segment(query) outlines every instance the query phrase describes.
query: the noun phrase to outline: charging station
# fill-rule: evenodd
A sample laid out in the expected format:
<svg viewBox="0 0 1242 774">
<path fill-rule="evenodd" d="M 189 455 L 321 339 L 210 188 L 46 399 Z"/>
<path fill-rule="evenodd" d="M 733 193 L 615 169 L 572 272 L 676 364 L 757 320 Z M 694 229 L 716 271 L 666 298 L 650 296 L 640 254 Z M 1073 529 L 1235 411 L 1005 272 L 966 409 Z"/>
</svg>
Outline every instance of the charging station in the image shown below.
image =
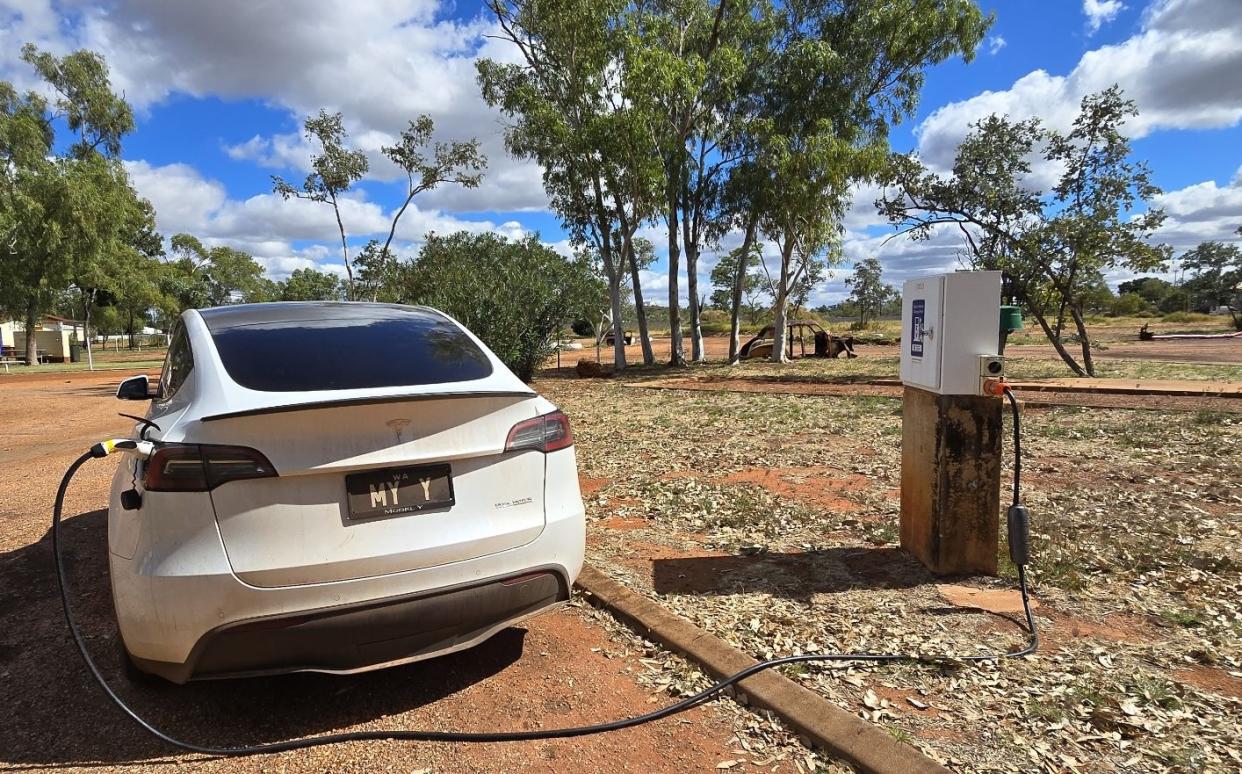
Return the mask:
<svg viewBox="0 0 1242 774">
<path fill-rule="evenodd" d="M 904 283 L 900 369 L 903 386 L 901 506 L 900 511 L 901 545 L 937 574 L 996 574 L 998 563 L 1003 401 L 988 391 L 1004 374 L 1004 359 L 998 354 L 1001 289 L 1001 271 L 967 271 L 910 280 Z"/>
</svg>

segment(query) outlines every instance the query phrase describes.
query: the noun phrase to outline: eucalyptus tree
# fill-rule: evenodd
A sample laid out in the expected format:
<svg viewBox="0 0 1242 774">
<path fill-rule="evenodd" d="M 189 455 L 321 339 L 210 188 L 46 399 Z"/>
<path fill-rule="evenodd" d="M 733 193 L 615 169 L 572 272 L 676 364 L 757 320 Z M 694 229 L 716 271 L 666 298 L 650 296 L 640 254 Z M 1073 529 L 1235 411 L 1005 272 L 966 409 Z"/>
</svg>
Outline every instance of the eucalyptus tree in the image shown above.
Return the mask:
<svg viewBox="0 0 1242 774">
<path fill-rule="evenodd" d="M 609 97 L 620 93 L 618 55 L 622 48 L 622 32 L 614 22 L 628 5 L 620 0 L 562 0 L 558 2 L 537 2 L 533 0 L 489 0 L 488 4 L 498 23 L 500 37 L 515 46 L 519 62 L 506 62 L 484 59 L 477 62 L 478 80 L 485 100 L 513 120 L 506 130 L 506 147 L 513 156 L 536 160 L 542 167 L 544 188 L 573 243 L 599 256 L 608 289 L 614 340 L 614 367 L 626 367 L 622 315 L 622 284 L 627 274 L 626 256 L 618 250 L 614 233 L 621 229 L 623 238 L 633 237 L 629 227 L 642 217 L 637 211 L 625 225 L 618 219 L 618 197 L 625 197 L 627 175 L 616 153 L 617 137 L 628 138 L 634 127 L 631 114 L 618 110 Z"/>
<path fill-rule="evenodd" d="M 640 271 L 651 265 L 655 259 L 655 247 L 649 240 L 643 237 L 632 237 L 627 246 L 622 246 L 631 275 L 633 299 L 644 365 L 653 365 L 655 361 L 654 352 L 652 347 L 648 322 L 642 292 Z"/>
<path fill-rule="evenodd" d="M 650 140 L 663 168 L 663 216 L 668 236 L 668 297 L 671 343 L 670 364 L 685 364 L 680 309 L 680 259 L 685 248 L 693 360 L 703 360 L 702 338 L 698 320 L 697 264 L 704 240 L 719 235 L 713 218 L 721 171 L 727 165 L 718 159 L 719 139 L 713 129 L 718 128 L 721 108 L 747 64 L 730 44 L 738 34 L 736 28 L 750 18 L 748 6 L 738 0 L 691 0 L 649 0 L 628 8 L 623 23 L 628 32 L 623 66 L 631 74 L 629 99 L 641 106 L 651 126 Z"/>
<path fill-rule="evenodd" d="M 51 308 L 57 295 L 74 283 L 79 288 L 87 318 L 86 339 L 89 353 L 89 314 L 93 297 L 108 274 L 104 265 L 129 248 L 152 250 L 151 208 L 137 197 L 119 163 L 122 138 L 134 128 L 132 111 L 124 99 L 112 91 L 106 64 L 99 55 L 82 49 L 59 58 L 28 44 L 22 48 L 22 59 L 34 68 L 54 94 L 50 102 L 36 93 L 18 94 L 10 83 L 0 83 L 0 226 L 3 230 L 0 253 L 0 292 L 5 308 L 23 317 L 26 331 L 32 334 L 39 315 Z M 57 155 L 55 139 L 58 118 L 76 138 L 64 155 Z M 33 335 L 26 335 L 26 362 L 36 363 L 37 344 Z"/>
<path fill-rule="evenodd" d="M 1239 300 L 1242 296 L 1242 250 L 1236 245 L 1215 241 L 1205 241 L 1181 256 L 1182 265 L 1186 270 L 1194 272 L 1194 276 L 1186 282 L 1186 289 L 1203 303 L 1214 309 L 1220 306 L 1227 307 L 1236 330 L 1242 331 L 1242 312 L 1239 308 Z M 1238 231 L 1242 237 L 1242 227 Z"/>
<path fill-rule="evenodd" d="M 321 151 L 311 157 L 311 169 L 301 186 L 296 186 L 279 176 L 273 176 L 273 190 L 285 199 L 296 198 L 331 205 L 340 236 L 342 256 L 347 276 L 347 298 L 355 298 L 353 266 L 350 261 L 347 234 L 341 214 L 341 199 L 368 171 L 369 163 L 363 151 L 345 147 L 346 134 L 341 113 L 329 113 L 322 108 L 317 116 L 307 118 L 304 123 L 305 137 L 318 144 Z"/>
<path fill-rule="evenodd" d="M 239 302 L 257 302 L 269 300 L 275 293 L 275 289 L 265 277 L 263 268 L 249 253 L 226 246 L 207 247 L 198 238 L 186 233 L 178 233 L 171 238 L 171 245 L 174 255 L 182 261 L 182 266 L 193 272 L 202 284 L 196 293 L 203 294 L 194 300 L 202 300 L 192 306 L 219 306 Z"/>
<path fill-rule="evenodd" d="M 444 183 L 457 184 L 467 188 L 476 188 L 482 180 L 482 170 L 486 167 L 487 159 L 480 151 L 477 139 L 432 143 L 434 123 L 430 116 L 422 115 L 409 123 L 395 144 L 381 147 L 382 153 L 406 175 L 406 191 L 400 207 L 394 213 L 388 234 L 379 254 L 381 261 L 392 261 L 390 247 L 400 220 L 415 197 Z"/>
<path fill-rule="evenodd" d="M 785 360 L 784 342 L 786 315 L 791 293 L 814 269 L 816 260 L 833 259 L 851 184 L 877 175 L 886 164 L 889 126 L 908 117 L 916 107 L 926 67 L 958 54 L 971 58 L 989 23 L 972 0 L 860 0 L 842 5 L 815 0 L 787 0 L 773 10 L 777 21 L 773 52 L 764 71 L 753 129 L 757 146 L 755 161 L 760 170 L 753 193 L 759 204 L 758 228 L 779 250 L 775 285 L 773 361 Z"/>
<path fill-rule="evenodd" d="M 300 268 L 294 270 L 288 278 L 278 284 L 276 295 L 279 300 L 286 301 L 339 301 L 343 295 L 342 283 L 338 276 L 311 268 Z"/>
<path fill-rule="evenodd" d="M 1095 375 L 1086 313 L 1106 272 L 1122 267 L 1137 273 L 1162 269 L 1170 255 L 1169 247 L 1150 241 L 1166 216 L 1149 202 L 1159 193 L 1144 162 L 1130 161 L 1130 143 L 1120 129 L 1138 111 L 1116 86 L 1083 98 L 1079 113 L 1068 133 L 1045 129 L 1038 119 L 1015 122 L 995 115 L 976 123 L 958 148 L 952 170 L 947 177 L 927 169 L 913 156 L 896 156 L 887 179 L 889 190 L 877 204 L 893 225 L 916 239 L 928 239 L 938 228 L 949 227 L 961 232 L 972 267 L 1004 271 L 1004 292 L 1017 300 L 1030 312 L 1066 365 L 1079 376 Z M 1041 191 L 1032 173 L 1031 158 L 1041 158 L 1047 168 L 1060 170 L 1056 184 Z M 1071 325 L 1077 338 L 1081 361 L 1070 352 L 1066 331 Z"/>
<path fill-rule="evenodd" d="M 883 282 L 881 264 L 876 257 L 869 257 L 856 262 L 853 276 L 844 280 L 850 289 L 849 299 L 857 310 L 860 327 L 865 327 L 869 320 L 878 319 L 886 305 L 898 295 L 896 289 Z"/>
</svg>

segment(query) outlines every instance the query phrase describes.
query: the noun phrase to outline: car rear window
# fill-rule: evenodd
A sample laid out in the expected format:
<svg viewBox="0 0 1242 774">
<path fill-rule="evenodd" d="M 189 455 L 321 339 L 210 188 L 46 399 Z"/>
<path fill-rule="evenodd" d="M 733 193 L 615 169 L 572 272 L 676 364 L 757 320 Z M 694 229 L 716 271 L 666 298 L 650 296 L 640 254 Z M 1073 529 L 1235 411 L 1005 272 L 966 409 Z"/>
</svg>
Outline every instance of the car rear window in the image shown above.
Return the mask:
<svg viewBox="0 0 1242 774">
<path fill-rule="evenodd" d="M 266 321 L 212 330 L 212 336 L 224 367 L 233 380 L 247 389 L 272 392 L 342 390 L 435 384 L 482 379 L 492 374 L 492 365 L 482 350 L 450 320 L 432 311 L 414 310 L 393 313 L 356 314 L 343 318 Z"/>
</svg>

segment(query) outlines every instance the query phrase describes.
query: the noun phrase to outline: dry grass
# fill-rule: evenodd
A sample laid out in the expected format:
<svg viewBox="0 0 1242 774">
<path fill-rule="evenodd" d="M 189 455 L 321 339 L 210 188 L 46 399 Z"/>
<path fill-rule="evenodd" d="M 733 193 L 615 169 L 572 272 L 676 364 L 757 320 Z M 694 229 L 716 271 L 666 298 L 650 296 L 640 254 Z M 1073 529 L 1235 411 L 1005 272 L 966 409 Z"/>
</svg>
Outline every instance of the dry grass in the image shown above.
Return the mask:
<svg viewBox="0 0 1242 774">
<path fill-rule="evenodd" d="M 984 666 L 803 668 L 791 675 L 959 770 L 976 771 L 1086 768 L 1128 770 L 1228 770 L 1242 763 L 1236 740 L 1242 737 L 1242 604 L 1242 477 L 1235 466 L 1242 430 L 1239 417 L 1208 412 L 1171 417 L 1155 412 L 1054 408 L 1027 411 L 1026 498 L 1035 522 L 1033 580 L 1046 644 L 1036 657 Z M 901 403 L 885 398 L 800 397 L 627 389 L 616 382 L 549 380 L 539 386 L 574 418 L 581 472 L 595 483 L 588 499 L 591 562 L 757 657 L 823 650 L 978 653 L 1019 646 L 1023 635 L 1009 619 L 947 605 L 927 572 L 896 549 Z M 798 363 L 798 373 L 882 373 L 887 363 L 861 360 Z M 984 587 L 1009 588 L 1012 578 L 970 581 Z M 740 370 L 762 374 L 772 366 L 748 363 Z M 1195 367 L 1216 377 L 1230 371 Z"/>
</svg>

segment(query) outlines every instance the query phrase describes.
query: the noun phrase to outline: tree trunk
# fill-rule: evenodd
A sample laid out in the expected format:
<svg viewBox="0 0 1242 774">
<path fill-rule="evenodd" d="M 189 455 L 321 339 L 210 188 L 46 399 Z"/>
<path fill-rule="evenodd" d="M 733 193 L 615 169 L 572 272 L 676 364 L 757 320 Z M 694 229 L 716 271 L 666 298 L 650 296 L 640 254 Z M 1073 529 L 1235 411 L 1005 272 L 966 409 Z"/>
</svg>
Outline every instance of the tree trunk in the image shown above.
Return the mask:
<svg viewBox="0 0 1242 774">
<path fill-rule="evenodd" d="M 788 233 L 782 250 L 780 276 L 774 307 L 772 362 L 780 363 L 789 362 L 785 349 L 786 337 L 786 323 L 790 270 L 794 245 L 794 237 Z"/>
<path fill-rule="evenodd" d="M 37 364 L 37 342 L 35 336 L 35 325 L 38 314 L 38 306 L 36 297 L 32 296 L 27 301 L 25 320 L 26 342 L 25 350 L 26 364 L 30 366 Z"/>
<path fill-rule="evenodd" d="M 680 251 L 678 241 L 678 218 L 677 187 L 670 184 L 670 191 L 667 204 L 668 209 L 666 215 L 669 239 L 668 254 L 669 306 L 670 341 L 670 357 L 669 364 L 673 366 L 684 366 L 685 362 L 679 313 L 679 271 Z"/>
<path fill-rule="evenodd" d="M 612 327 L 614 339 L 614 369 L 623 370 L 626 366 L 623 319 L 620 286 L 620 277 L 618 273 L 610 272 L 609 277 L 610 304 L 612 316 Z"/>
<path fill-rule="evenodd" d="M 355 296 L 354 279 L 351 265 L 349 260 L 346 234 L 340 214 L 339 207 L 336 198 L 335 193 L 331 193 L 331 202 L 337 222 L 342 244 L 343 261 L 347 274 L 347 300 L 351 301 L 355 300 Z"/>
<path fill-rule="evenodd" d="M 631 236 L 625 240 L 626 258 L 630 269 L 635 307 L 644 365 L 654 365 L 655 359 L 652 347 L 641 287 L 641 282 L 639 270 L 637 265 Z"/>
<path fill-rule="evenodd" d="M 754 241 L 757 219 L 752 215 L 745 232 L 733 284 L 731 302 L 731 315 L 729 363 L 734 364 L 738 362 L 740 345 L 740 309 L 746 275 L 748 268 L 749 251 Z"/>
<path fill-rule="evenodd" d="M 1080 338 L 1081 346 L 1083 357 L 1082 365 L 1088 376 L 1095 377 L 1095 372 L 1093 358 L 1090 348 L 1090 340 L 1086 325 L 1080 310 L 1071 305 L 1070 312 Z"/>
<path fill-rule="evenodd" d="M 1044 317 L 1023 293 L 1020 297 L 1027 301 L 1026 305 L 1063 361 L 1077 376 L 1087 376 L 1082 368 L 1068 351 L 1061 340 L 1053 334 L 1053 330 Z"/>
<path fill-rule="evenodd" d="M 93 354 L 91 346 L 90 323 L 90 311 L 93 304 L 94 290 L 89 294 L 83 289 L 83 340 L 82 345 L 85 349 L 87 357 L 88 369 L 94 371 L 93 360 Z"/>
<path fill-rule="evenodd" d="M 690 330 L 692 349 L 692 361 L 696 363 L 702 363 L 706 362 L 701 324 L 701 312 L 698 294 L 698 244 L 686 243 L 686 260 L 687 282 L 689 300 Z"/>
<path fill-rule="evenodd" d="M 591 180 L 595 204 L 595 222 L 600 237 L 598 247 L 608 281 L 614 338 L 614 369 L 623 370 L 626 366 L 620 285 L 624 269 L 619 261 L 624 259 L 623 255 L 614 261 L 612 235 L 612 223 L 603 202 L 603 189 L 597 174 Z"/>
</svg>

